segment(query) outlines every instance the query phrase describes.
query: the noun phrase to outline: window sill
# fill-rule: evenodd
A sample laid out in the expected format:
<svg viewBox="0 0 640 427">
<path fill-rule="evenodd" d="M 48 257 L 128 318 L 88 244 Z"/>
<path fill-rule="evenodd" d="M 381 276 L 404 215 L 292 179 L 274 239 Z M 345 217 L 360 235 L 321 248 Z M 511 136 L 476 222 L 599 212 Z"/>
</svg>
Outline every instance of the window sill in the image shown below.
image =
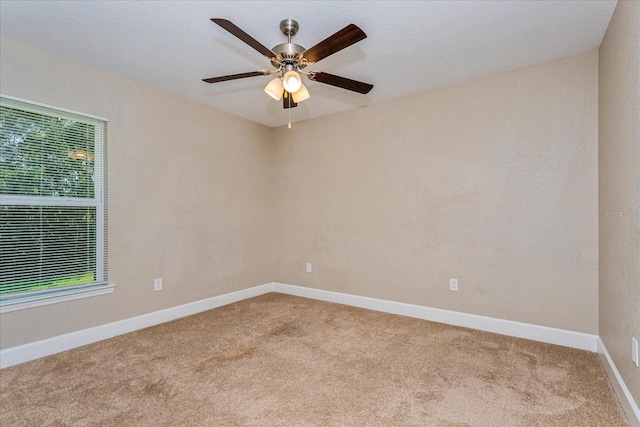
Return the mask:
<svg viewBox="0 0 640 427">
<path fill-rule="evenodd" d="M 102 284 L 94 286 L 64 290 L 37 295 L 27 296 L 0 301 L 0 314 L 36 307 L 63 302 L 85 298 L 113 293 L 115 289 L 115 285 L 111 284 Z"/>
</svg>

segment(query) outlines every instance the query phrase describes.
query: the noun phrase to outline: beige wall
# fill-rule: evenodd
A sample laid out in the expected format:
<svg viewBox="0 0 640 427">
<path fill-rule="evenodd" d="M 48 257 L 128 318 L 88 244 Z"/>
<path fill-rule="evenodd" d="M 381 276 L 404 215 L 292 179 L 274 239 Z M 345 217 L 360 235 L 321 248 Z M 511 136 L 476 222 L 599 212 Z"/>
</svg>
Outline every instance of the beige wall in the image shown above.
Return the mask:
<svg viewBox="0 0 640 427">
<path fill-rule="evenodd" d="M 269 226 L 273 199 L 273 173 L 272 130 L 204 106 L 4 38 L 1 43 L 0 88 L 1 93 L 108 118 L 109 228 L 109 276 L 117 286 L 114 294 L 3 314 L 0 320 L 1 347 L 5 348 L 142 314 L 269 282 L 272 278 L 271 261 L 271 231 Z M 153 292 L 153 279 L 163 277 L 164 291 Z"/>
<path fill-rule="evenodd" d="M 293 129 L 276 129 L 274 267 L 275 281 L 429 306 L 594 334 L 598 333 L 597 51 L 586 54 L 293 125 Z M 448 291 L 449 277 L 459 278 L 459 292 Z M 305 273 L 305 262 L 312 262 L 313 273 Z"/>
<path fill-rule="evenodd" d="M 633 365 L 631 359 L 631 337 L 640 340 L 640 1 L 619 1 L 599 51 L 599 202 L 600 218 L 599 222 L 600 286 L 600 335 L 618 370 L 638 405 L 640 405 L 640 369 Z"/>
</svg>

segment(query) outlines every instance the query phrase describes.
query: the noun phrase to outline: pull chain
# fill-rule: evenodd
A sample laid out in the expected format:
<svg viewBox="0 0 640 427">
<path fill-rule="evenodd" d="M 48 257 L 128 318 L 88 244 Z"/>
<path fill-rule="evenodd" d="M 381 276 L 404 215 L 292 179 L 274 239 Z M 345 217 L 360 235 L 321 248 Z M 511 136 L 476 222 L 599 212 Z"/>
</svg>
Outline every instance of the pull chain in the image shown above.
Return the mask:
<svg viewBox="0 0 640 427">
<path fill-rule="evenodd" d="M 284 95 L 285 98 L 288 105 L 287 111 L 288 113 L 288 129 L 291 129 L 291 104 L 292 98 L 290 93 L 285 90 Z"/>
</svg>

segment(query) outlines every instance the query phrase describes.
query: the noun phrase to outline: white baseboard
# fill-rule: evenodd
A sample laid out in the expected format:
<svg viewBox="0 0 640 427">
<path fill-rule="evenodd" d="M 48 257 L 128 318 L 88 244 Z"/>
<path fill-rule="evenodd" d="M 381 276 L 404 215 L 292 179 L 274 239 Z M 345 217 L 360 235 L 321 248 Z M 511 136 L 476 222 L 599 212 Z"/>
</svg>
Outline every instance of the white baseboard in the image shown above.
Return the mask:
<svg viewBox="0 0 640 427">
<path fill-rule="evenodd" d="M 598 337 L 597 344 L 597 352 L 605 371 L 625 413 L 631 426 L 640 427 L 640 410 L 634 399 L 621 376 L 600 337 Z"/>
<path fill-rule="evenodd" d="M 194 314 L 270 292 L 274 287 L 269 283 L 242 290 L 221 295 L 190 303 L 90 328 L 22 345 L 5 349 L 0 351 L 0 369 L 64 351 L 120 335 Z"/>
<path fill-rule="evenodd" d="M 270 292 L 277 292 L 373 310 L 474 329 L 595 352 L 597 348 L 597 336 L 554 328 L 441 309 L 378 299 L 274 282 L 162 310 L 42 340 L 6 349 L 0 351 L 0 369 L 71 349 L 173 320 Z"/>
<path fill-rule="evenodd" d="M 411 317 L 505 335 L 595 352 L 597 348 L 597 340 L 598 336 L 584 333 L 530 324 L 459 312 L 373 298 L 347 294 L 279 283 L 273 283 L 273 291 L 277 292 L 347 305 Z"/>
</svg>

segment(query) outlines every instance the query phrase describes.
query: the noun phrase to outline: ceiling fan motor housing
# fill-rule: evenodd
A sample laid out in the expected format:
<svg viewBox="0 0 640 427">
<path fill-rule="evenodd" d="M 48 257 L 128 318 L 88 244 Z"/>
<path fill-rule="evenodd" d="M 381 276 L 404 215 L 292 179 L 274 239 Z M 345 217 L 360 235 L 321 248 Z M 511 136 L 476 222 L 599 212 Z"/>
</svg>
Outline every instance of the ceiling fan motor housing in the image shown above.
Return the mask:
<svg viewBox="0 0 640 427">
<path fill-rule="evenodd" d="M 299 55 L 303 53 L 306 49 L 299 45 L 292 43 L 284 43 L 274 47 L 272 51 L 278 55 L 281 59 L 282 64 L 286 65 L 290 64 L 294 66 L 294 68 L 303 68 L 307 65 L 303 64 L 300 64 Z M 279 64 L 273 61 L 272 60 L 272 65 L 277 68 L 279 67 Z"/>
</svg>

